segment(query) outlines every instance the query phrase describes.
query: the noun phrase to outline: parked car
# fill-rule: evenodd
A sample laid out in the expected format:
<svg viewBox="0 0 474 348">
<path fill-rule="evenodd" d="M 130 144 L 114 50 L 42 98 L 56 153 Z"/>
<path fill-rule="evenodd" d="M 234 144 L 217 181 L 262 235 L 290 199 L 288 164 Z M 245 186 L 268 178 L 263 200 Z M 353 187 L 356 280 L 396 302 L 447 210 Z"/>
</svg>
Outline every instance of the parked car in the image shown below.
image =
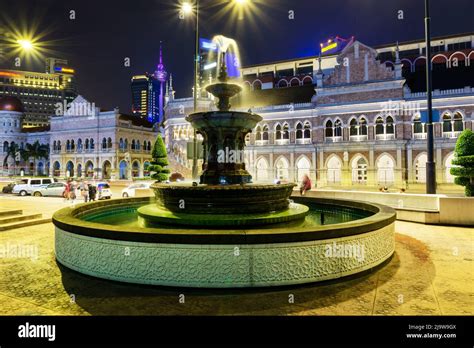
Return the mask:
<svg viewBox="0 0 474 348">
<path fill-rule="evenodd" d="M 18 184 L 26 183 L 26 181 L 15 181 L 17 182 L 12 182 L 8 184 L 2 188 L 2 193 L 4 193 L 11 194 L 13 190 L 13 187 Z"/>
<path fill-rule="evenodd" d="M 39 197 L 44 196 L 55 196 L 62 197 L 64 196 L 64 192 L 66 188 L 66 184 L 62 183 L 52 183 L 48 185 L 47 186 L 38 188 L 34 190 L 32 195 L 35 196 Z"/>
<path fill-rule="evenodd" d="M 26 179 L 22 179 L 22 183 L 18 184 L 16 184 L 13 188 L 12 193 L 14 194 L 18 194 L 21 196 L 25 196 L 29 194 L 31 195 L 33 191 L 42 187 L 45 187 L 50 184 L 54 182 L 57 182 L 57 179 L 53 178 L 24 178 Z"/>
<path fill-rule="evenodd" d="M 127 187 L 122 190 L 122 197 L 126 198 L 129 197 L 141 197 L 148 196 L 152 195 L 150 188 L 151 183 L 133 183 Z"/>
<path fill-rule="evenodd" d="M 104 182 L 98 182 L 98 183 L 94 185 L 97 187 L 97 198 L 98 200 L 103 199 L 110 199 L 112 196 L 112 192 L 108 183 Z"/>
</svg>

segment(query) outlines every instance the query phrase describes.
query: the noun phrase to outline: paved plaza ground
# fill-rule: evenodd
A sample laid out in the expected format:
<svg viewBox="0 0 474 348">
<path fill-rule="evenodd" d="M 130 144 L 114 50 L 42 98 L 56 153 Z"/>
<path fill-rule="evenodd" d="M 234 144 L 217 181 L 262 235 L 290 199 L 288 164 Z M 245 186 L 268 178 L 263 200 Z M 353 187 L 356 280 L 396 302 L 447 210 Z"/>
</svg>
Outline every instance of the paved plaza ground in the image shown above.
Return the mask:
<svg viewBox="0 0 474 348">
<path fill-rule="evenodd" d="M 390 260 L 370 273 L 348 279 L 301 286 L 246 290 L 208 290 L 182 289 L 125 284 L 88 277 L 67 269 L 57 264 L 54 257 L 54 225 L 50 223 L 0 232 L 0 245 L 33 245 L 38 247 L 38 259 L 11 257 L 0 258 L 0 315 L 474 315 L 474 255 L 474 228 L 433 226 L 396 221 L 396 252 Z M 0 196 L 1 209 L 23 208 L 27 212 L 41 212 L 47 215 L 66 204 L 61 199 L 49 198 Z M 294 303 L 289 303 L 290 294 L 294 296 Z M 184 294 L 184 302 L 179 294 Z"/>
</svg>

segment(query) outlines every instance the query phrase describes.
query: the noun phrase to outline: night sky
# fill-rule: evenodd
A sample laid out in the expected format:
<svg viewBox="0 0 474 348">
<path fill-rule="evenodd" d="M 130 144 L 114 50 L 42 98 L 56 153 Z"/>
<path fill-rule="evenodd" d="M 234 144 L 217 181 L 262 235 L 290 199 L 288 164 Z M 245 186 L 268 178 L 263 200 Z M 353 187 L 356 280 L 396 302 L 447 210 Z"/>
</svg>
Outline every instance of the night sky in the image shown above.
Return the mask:
<svg viewBox="0 0 474 348">
<path fill-rule="evenodd" d="M 131 75 L 154 71 L 158 62 L 159 44 L 163 40 L 165 67 L 173 74 L 176 97 L 186 97 L 191 96 L 194 43 L 193 18 L 180 19 L 178 15 L 178 1 L 168 0 L 0 0 L 0 30 L 36 28 L 35 32 L 45 34 L 42 40 L 49 42 L 48 49 L 54 50 L 54 56 L 68 58 L 70 66 L 76 69 L 78 92 L 106 110 L 119 105 L 122 112 L 130 112 L 131 97 L 130 82 Z M 366 44 L 375 45 L 424 38 L 424 6 L 422 0 L 333 0 L 329 1 L 309 0 L 253 0 L 253 13 L 244 15 L 241 19 L 222 10 L 229 0 L 201 0 L 200 30 L 202 38 L 220 34 L 234 38 L 239 44 L 243 66 L 248 65 L 318 54 L 319 43 L 331 36 L 354 37 Z M 470 32 L 474 31 L 474 0 L 431 0 L 432 35 L 437 36 Z M 29 62 L 24 68 L 44 70 L 44 62 Z M 0 60 L 0 68 L 12 68 L 13 57 Z M 131 67 L 124 67 L 124 57 L 131 57 Z M 69 19 L 69 10 L 76 10 L 76 20 Z M 403 10 L 404 20 L 397 19 L 399 10 Z M 289 19 L 289 11 L 294 11 L 295 19 Z"/>
</svg>

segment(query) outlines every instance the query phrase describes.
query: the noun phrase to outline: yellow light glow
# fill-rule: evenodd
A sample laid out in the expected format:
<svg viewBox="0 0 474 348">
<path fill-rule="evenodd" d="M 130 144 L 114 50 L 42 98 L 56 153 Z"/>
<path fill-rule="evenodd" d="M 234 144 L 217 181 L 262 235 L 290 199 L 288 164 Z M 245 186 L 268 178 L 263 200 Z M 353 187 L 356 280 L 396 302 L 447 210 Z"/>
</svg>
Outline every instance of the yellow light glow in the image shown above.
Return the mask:
<svg viewBox="0 0 474 348">
<path fill-rule="evenodd" d="M 188 2 L 186 2 L 182 4 L 182 8 L 181 9 L 184 14 L 191 14 L 193 11 L 193 6 Z"/>
<path fill-rule="evenodd" d="M 249 0 L 235 0 L 233 1 L 239 5 L 243 5 L 249 2 Z"/>
<path fill-rule="evenodd" d="M 321 52 L 323 53 L 337 47 L 337 42 L 335 42 L 327 46 L 323 47 L 322 46 Z"/>
<path fill-rule="evenodd" d="M 16 41 L 22 49 L 26 51 L 29 51 L 33 49 L 34 48 L 33 43 L 29 40 L 24 39 L 20 39 Z"/>
</svg>

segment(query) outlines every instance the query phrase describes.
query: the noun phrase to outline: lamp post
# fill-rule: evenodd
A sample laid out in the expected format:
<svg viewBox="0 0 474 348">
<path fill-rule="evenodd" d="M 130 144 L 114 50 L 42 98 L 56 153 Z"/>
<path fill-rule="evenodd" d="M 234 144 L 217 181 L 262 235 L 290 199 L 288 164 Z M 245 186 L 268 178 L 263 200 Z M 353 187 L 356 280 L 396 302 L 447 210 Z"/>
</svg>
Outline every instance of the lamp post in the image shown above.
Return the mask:
<svg viewBox="0 0 474 348">
<path fill-rule="evenodd" d="M 436 194 L 436 175 L 434 157 L 434 139 L 433 128 L 432 105 L 432 82 L 431 59 L 431 44 L 430 23 L 429 0 L 425 0 L 425 35 L 426 57 L 426 70 L 427 104 L 427 152 L 426 175 L 426 194 Z"/>
</svg>

